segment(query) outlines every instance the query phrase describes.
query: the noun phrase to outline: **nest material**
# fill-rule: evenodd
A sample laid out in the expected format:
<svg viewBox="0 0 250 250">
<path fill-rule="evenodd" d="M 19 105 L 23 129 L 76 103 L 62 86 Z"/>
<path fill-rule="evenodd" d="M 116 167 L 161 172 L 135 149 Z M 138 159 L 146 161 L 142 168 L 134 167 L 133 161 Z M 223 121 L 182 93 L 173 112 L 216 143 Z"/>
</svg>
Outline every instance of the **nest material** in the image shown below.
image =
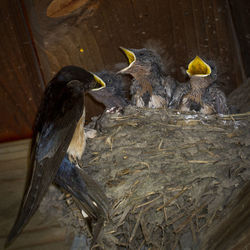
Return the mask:
<svg viewBox="0 0 250 250">
<path fill-rule="evenodd" d="M 221 219 L 220 215 L 227 206 L 232 198 L 250 178 L 250 113 L 223 116 L 215 115 L 206 116 L 194 113 L 184 114 L 172 110 L 158 109 L 141 109 L 129 106 L 125 110 L 124 114 L 104 114 L 102 121 L 102 132 L 95 138 L 88 141 L 83 160 L 83 166 L 86 172 L 94 178 L 103 188 L 110 201 L 111 208 L 110 217 L 106 223 L 100 238 L 100 247 L 104 249 L 184 249 L 197 247 L 208 230 Z"/>
</svg>

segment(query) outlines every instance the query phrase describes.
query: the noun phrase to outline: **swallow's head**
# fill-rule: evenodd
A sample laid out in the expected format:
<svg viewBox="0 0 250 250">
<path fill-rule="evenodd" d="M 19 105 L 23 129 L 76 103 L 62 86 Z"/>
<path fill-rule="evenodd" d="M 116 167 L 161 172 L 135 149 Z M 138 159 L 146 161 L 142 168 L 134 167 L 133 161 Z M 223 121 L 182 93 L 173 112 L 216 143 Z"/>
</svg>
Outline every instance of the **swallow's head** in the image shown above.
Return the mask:
<svg viewBox="0 0 250 250">
<path fill-rule="evenodd" d="M 106 87 L 105 83 L 101 78 L 94 74 L 89 72 L 86 70 L 82 68 L 75 66 L 66 66 L 61 69 L 56 75 L 51 82 L 55 82 L 59 84 L 67 84 L 68 87 L 73 88 L 80 91 L 87 91 L 91 90 L 92 91 L 96 91 Z"/>
<path fill-rule="evenodd" d="M 140 49 L 125 49 L 127 48 L 120 47 L 122 51 L 123 51 L 127 58 L 129 63 L 129 66 L 121 70 L 119 73 L 123 73 L 130 74 L 135 77 L 139 74 L 149 75 L 153 70 L 157 70 L 161 68 L 162 66 L 162 62 L 160 56 L 155 52 L 152 50 L 144 48 Z"/>
</svg>

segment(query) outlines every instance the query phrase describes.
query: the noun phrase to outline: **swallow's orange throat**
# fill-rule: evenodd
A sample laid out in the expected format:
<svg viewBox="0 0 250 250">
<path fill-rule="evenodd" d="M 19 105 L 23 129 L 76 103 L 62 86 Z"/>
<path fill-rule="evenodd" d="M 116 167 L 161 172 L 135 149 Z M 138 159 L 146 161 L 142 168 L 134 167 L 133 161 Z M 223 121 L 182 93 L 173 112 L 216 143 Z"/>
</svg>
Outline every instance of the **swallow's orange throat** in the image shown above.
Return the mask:
<svg viewBox="0 0 250 250">
<path fill-rule="evenodd" d="M 86 143 L 84 128 L 85 114 L 85 109 L 83 110 L 83 114 L 82 116 L 78 122 L 76 128 L 69 146 L 67 150 L 67 152 L 69 155 L 69 159 L 72 160 L 81 159 L 82 156 L 85 149 Z"/>
</svg>

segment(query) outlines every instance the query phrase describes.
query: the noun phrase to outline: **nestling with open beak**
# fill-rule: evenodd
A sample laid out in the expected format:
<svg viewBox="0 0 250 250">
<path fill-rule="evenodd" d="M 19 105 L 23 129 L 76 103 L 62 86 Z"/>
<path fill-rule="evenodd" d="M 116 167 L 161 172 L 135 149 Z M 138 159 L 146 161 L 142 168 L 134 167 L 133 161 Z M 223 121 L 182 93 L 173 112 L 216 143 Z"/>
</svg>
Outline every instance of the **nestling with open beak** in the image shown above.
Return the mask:
<svg viewBox="0 0 250 250">
<path fill-rule="evenodd" d="M 219 89 L 216 83 L 217 76 L 217 72 L 215 64 L 211 61 L 207 62 L 199 57 L 197 56 L 189 63 L 187 71 L 186 71 L 190 78 L 190 87 L 189 84 L 179 97 L 180 102 L 179 109 L 183 111 L 192 111 L 192 110 L 206 114 L 215 114 L 213 113 L 228 114 L 228 107 L 227 107 L 225 94 Z"/>
<path fill-rule="evenodd" d="M 163 65 L 162 61 L 160 57 L 155 51 L 148 49 L 144 48 L 140 49 L 126 49 L 122 47 L 121 48 L 127 57 L 129 62 L 129 66 L 118 72 L 132 75 L 134 79 L 130 89 L 132 98 L 132 104 L 138 107 L 145 107 L 156 108 L 167 107 L 168 105 L 176 85 L 175 81 L 169 76 L 167 76 L 163 69 Z"/>
<path fill-rule="evenodd" d="M 97 72 L 96 75 L 97 75 L 104 80 L 103 81 L 106 83 L 106 87 L 98 91 L 93 91 L 88 93 L 95 99 L 95 100 L 105 105 L 106 109 L 106 112 L 112 112 L 118 110 L 120 110 L 129 104 L 129 102 L 126 96 L 126 88 L 125 83 L 123 80 L 122 75 L 120 75 L 110 71 L 103 71 L 101 72 Z"/>
<path fill-rule="evenodd" d="M 98 184 L 79 167 L 78 162 L 81 158 L 85 148 L 85 136 L 84 127 L 85 117 L 84 92 L 99 90 L 105 87 L 104 81 L 97 76 L 81 68 L 74 66 L 68 66 L 61 69 L 50 82 L 46 89 L 36 118 L 30 153 L 29 164 L 31 174 L 28 179 L 20 208 L 19 213 L 6 242 L 6 247 L 18 236 L 37 210 L 51 183 L 54 182 L 68 192 L 81 203 L 81 206 L 87 215 L 98 223 L 102 223 L 108 212 L 108 200 Z"/>
</svg>

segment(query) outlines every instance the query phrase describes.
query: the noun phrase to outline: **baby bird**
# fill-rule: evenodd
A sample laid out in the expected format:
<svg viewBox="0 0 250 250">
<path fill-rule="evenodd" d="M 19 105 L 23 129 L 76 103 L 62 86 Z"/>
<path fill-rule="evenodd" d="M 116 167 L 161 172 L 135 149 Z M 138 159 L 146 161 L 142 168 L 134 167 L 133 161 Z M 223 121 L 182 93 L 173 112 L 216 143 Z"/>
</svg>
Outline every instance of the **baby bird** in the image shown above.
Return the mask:
<svg viewBox="0 0 250 250">
<path fill-rule="evenodd" d="M 121 73 L 129 74 L 133 76 L 134 80 L 130 88 L 132 98 L 131 100 L 133 105 L 140 107 L 159 108 L 168 106 L 172 95 L 176 85 L 175 81 L 169 76 L 167 76 L 163 69 L 163 65 L 162 61 L 160 57 L 155 51 L 148 49 L 144 48 L 140 49 L 126 49 L 122 47 L 121 48 L 127 57 L 129 62 L 129 66 L 118 72 Z"/>
<path fill-rule="evenodd" d="M 106 88 L 104 88 L 98 91 L 89 92 L 90 95 L 97 101 L 105 105 L 106 109 L 106 113 L 107 112 L 113 111 L 118 109 L 119 110 L 123 108 L 129 104 L 129 102 L 126 96 L 126 85 L 121 75 L 115 73 L 110 71 L 102 71 L 96 73 L 106 84 Z"/>
<path fill-rule="evenodd" d="M 189 63 L 187 71 L 186 71 L 190 78 L 190 82 L 185 85 L 185 83 L 181 84 L 177 87 L 170 104 L 173 107 L 177 107 L 182 111 L 192 111 L 192 110 L 200 112 L 204 114 L 212 114 L 216 113 L 223 114 L 228 114 L 228 107 L 227 107 L 225 94 L 219 89 L 216 83 L 217 75 L 217 70 L 215 65 L 212 61 L 207 62 L 199 57 L 197 56 Z"/>
</svg>

